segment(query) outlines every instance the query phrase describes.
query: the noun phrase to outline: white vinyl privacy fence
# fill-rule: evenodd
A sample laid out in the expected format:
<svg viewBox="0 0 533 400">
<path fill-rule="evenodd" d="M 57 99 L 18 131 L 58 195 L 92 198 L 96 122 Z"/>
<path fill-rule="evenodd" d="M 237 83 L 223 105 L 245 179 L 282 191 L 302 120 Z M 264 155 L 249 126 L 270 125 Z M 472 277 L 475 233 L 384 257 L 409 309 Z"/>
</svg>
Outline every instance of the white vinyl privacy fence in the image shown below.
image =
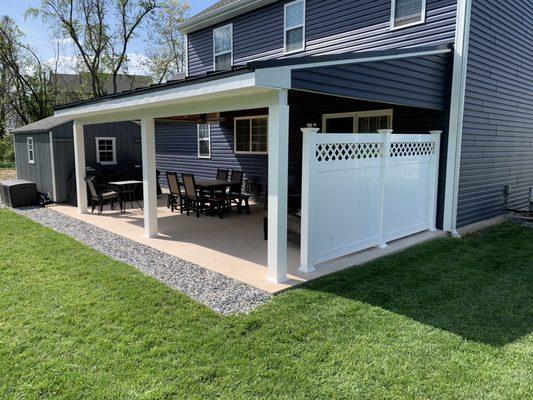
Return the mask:
<svg viewBox="0 0 533 400">
<path fill-rule="evenodd" d="M 316 264 L 375 246 L 386 247 L 387 242 L 426 230 L 435 230 L 436 218 L 440 133 L 435 131 L 428 135 L 408 134 L 394 134 L 390 131 L 382 131 L 378 134 L 319 134 L 316 128 L 303 128 L 302 204 L 301 239 L 301 272 L 312 272 Z"/>
</svg>

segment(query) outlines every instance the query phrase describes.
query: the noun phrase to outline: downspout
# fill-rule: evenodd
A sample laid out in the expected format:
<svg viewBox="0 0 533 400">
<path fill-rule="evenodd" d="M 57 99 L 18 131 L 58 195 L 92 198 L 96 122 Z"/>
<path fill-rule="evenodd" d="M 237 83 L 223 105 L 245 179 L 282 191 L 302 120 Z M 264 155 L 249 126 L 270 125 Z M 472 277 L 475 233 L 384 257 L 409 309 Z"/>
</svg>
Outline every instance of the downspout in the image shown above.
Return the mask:
<svg viewBox="0 0 533 400">
<path fill-rule="evenodd" d="M 457 230 L 457 214 L 461 156 L 462 135 L 467 71 L 470 27 L 472 0 L 458 0 L 457 11 L 453 66 L 452 89 L 450 105 L 450 116 L 448 142 L 446 181 L 444 216 L 444 230 L 451 232 L 452 236 L 459 237 Z"/>
</svg>

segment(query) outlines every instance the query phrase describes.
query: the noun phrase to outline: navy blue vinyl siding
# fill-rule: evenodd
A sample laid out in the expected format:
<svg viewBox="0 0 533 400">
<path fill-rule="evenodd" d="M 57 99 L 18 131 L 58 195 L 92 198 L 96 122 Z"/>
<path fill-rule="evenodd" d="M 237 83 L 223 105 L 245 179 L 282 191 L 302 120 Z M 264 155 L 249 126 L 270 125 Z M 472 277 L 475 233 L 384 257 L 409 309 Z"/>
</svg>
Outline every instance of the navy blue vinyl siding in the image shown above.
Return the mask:
<svg viewBox="0 0 533 400">
<path fill-rule="evenodd" d="M 527 205 L 529 187 L 533 185 L 533 37 L 530 30 L 533 25 L 533 8 L 530 0 L 509 0 L 504 2 L 493 0 L 473 0 L 468 67 L 467 72 L 458 210 L 458 227 L 500 215 L 504 210 L 504 185 L 512 185 L 511 207 L 523 207 Z"/>
<path fill-rule="evenodd" d="M 306 50 L 289 56 L 312 55 L 397 48 L 448 43 L 454 41 L 455 33 L 456 0 L 427 0 L 426 23 L 397 30 L 390 30 L 391 0 L 306 0 Z M 217 26 L 233 23 L 234 65 L 240 65 L 253 60 L 283 57 L 283 24 L 284 6 L 289 0 L 277 2 L 216 25 Z M 212 27 L 189 33 L 188 38 L 188 66 L 190 75 L 201 74 L 213 70 Z"/>
<path fill-rule="evenodd" d="M 235 169 L 242 170 L 250 179 L 260 184 L 267 183 L 268 163 L 267 155 L 251 154 L 234 154 L 234 138 L 233 117 L 247 115 L 268 115 L 268 110 L 254 110 L 247 112 L 241 112 L 237 114 L 229 113 L 222 113 L 223 121 L 219 124 L 211 124 L 211 159 L 198 158 L 197 128 L 196 124 L 185 122 L 168 122 L 158 121 L 156 125 L 156 166 L 161 171 L 172 171 L 180 173 L 194 173 L 197 177 L 214 178 L 218 168 Z M 166 186 L 166 179 L 163 172 L 161 178 L 161 184 Z"/>
<path fill-rule="evenodd" d="M 448 107 L 449 93 L 449 80 L 451 55 L 447 54 L 385 61 L 373 62 L 331 67 L 324 67 L 292 71 L 292 87 L 296 89 L 347 97 L 439 110 L 443 110 Z"/>
</svg>

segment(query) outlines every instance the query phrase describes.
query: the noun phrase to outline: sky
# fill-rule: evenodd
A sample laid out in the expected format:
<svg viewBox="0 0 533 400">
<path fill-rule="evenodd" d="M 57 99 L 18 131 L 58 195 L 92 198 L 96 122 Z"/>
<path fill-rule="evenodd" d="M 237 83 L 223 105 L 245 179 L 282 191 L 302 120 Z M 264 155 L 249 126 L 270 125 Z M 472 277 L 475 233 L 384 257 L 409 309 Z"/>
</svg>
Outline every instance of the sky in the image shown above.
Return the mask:
<svg viewBox="0 0 533 400">
<path fill-rule="evenodd" d="M 24 15 L 27 9 L 31 7 L 36 7 L 40 4 L 40 0 L 0 0 L 0 15 L 6 15 L 15 20 L 19 27 L 25 34 L 25 41 L 34 47 L 45 61 L 54 57 L 53 45 L 45 27 L 39 19 L 30 18 L 25 19 Z M 143 41 L 137 38 L 131 45 L 128 52 L 133 62 L 128 71 L 133 74 L 139 74 L 144 72 L 142 68 L 138 66 L 138 60 L 143 51 Z M 216 2 L 218 0 L 188 0 L 190 7 L 190 15 L 193 15 Z M 68 46 L 63 50 L 65 54 L 64 61 L 63 72 L 71 72 L 69 64 L 72 60 L 73 52 L 68 50 Z"/>
</svg>

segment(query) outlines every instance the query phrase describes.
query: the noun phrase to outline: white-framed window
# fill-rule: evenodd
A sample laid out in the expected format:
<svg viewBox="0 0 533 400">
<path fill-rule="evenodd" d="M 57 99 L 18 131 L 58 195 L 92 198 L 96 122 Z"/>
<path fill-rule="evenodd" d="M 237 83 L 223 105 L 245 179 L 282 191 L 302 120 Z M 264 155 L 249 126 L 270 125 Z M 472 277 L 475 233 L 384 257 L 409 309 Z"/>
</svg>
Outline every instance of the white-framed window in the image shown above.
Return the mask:
<svg viewBox="0 0 533 400">
<path fill-rule="evenodd" d="M 211 158 L 211 131 L 210 133 L 211 128 L 210 124 L 197 124 L 197 131 L 198 137 L 197 135 L 198 149 L 198 158 Z"/>
<path fill-rule="evenodd" d="M 235 154 L 268 154 L 268 116 L 248 116 L 246 117 L 236 117 L 234 121 L 234 150 Z"/>
<path fill-rule="evenodd" d="M 116 137 L 96 137 L 96 159 L 98 164 L 105 165 L 113 165 L 117 164 L 116 157 Z"/>
<path fill-rule="evenodd" d="M 382 110 L 376 110 L 360 112 L 354 112 L 330 114 L 324 114 L 322 124 L 322 133 L 377 133 L 379 129 L 392 129 L 393 115 L 393 109 L 384 109 Z"/>
<path fill-rule="evenodd" d="M 27 137 L 27 145 L 28 159 L 28 163 L 31 164 L 35 164 L 35 158 L 34 141 L 33 137 Z"/>
<path fill-rule="evenodd" d="M 284 9 L 284 49 L 285 53 L 291 53 L 301 51 L 305 49 L 305 0 L 295 0 L 295 1 L 285 4 Z"/>
<path fill-rule="evenodd" d="M 391 29 L 397 29 L 424 23 L 426 14 L 426 0 L 392 0 L 391 9 Z"/>
<path fill-rule="evenodd" d="M 213 30 L 213 63 L 215 71 L 219 71 L 231 69 L 233 62 L 233 24 L 229 24 L 220 27 Z"/>
</svg>

